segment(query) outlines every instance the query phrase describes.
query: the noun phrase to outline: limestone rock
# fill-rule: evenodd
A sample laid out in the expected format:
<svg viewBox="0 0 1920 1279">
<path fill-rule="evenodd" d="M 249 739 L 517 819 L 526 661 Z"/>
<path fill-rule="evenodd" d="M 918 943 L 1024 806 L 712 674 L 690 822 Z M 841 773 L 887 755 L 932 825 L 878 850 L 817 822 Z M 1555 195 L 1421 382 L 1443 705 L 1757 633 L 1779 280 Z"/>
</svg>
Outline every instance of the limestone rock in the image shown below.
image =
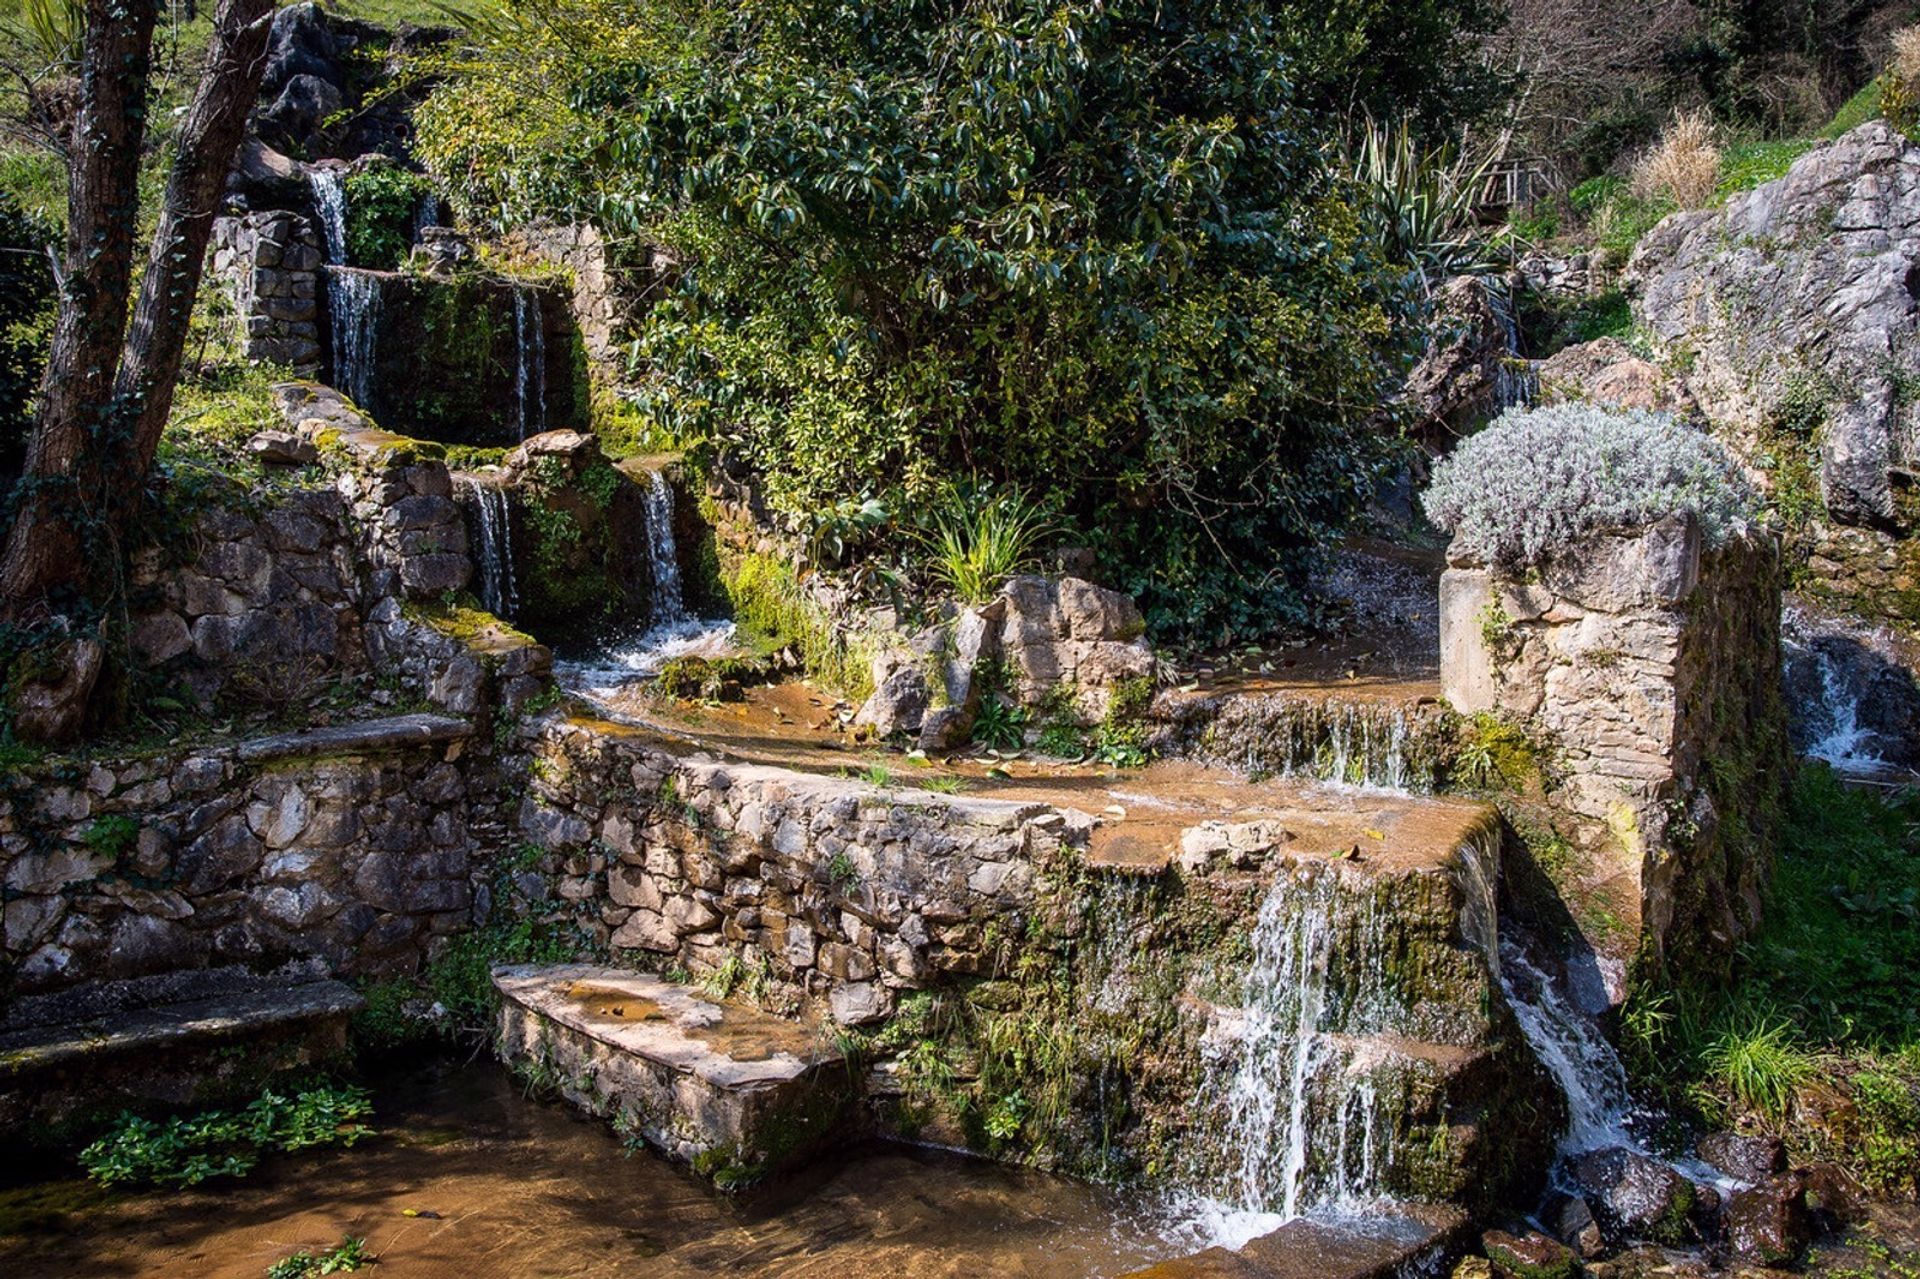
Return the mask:
<svg viewBox="0 0 1920 1279">
<path fill-rule="evenodd" d="M 1894 518 L 1891 471 L 1908 463 L 1920 403 L 1896 404 L 1892 381 L 1920 374 L 1920 315 L 1915 306 L 1915 264 L 1920 261 L 1920 147 L 1881 121 L 1872 121 L 1800 157 L 1782 178 L 1731 198 L 1723 208 L 1676 213 L 1643 237 L 1628 268 L 1628 282 L 1637 287 L 1636 316 L 1657 340 L 1688 355 L 1687 387 L 1711 421 L 1736 433 L 1757 431 L 1779 418 L 1794 398 L 1815 400 L 1826 422 L 1821 486 L 1830 517 L 1845 524 L 1878 524 Z"/>
<path fill-rule="evenodd" d="M 1510 328 L 1481 278 L 1461 275 L 1444 284 L 1435 298 L 1427 349 L 1410 373 L 1399 396 L 1416 437 L 1434 445 L 1467 433 L 1500 410 L 1507 381 L 1514 374 L 1508 363 L 1513 358 Z"/>
<path fill-rule="evenodd" d="M 1607 337 L 1569 347 L 1544 360 L 1539 369 L 1539 402 L 1547 404 L 1575 401 L 1615 407 L 1686 414 L 1696 410 L 1688 391 L 1653 362 L 1638 356 L 1618 338 Z"/>
</svg>

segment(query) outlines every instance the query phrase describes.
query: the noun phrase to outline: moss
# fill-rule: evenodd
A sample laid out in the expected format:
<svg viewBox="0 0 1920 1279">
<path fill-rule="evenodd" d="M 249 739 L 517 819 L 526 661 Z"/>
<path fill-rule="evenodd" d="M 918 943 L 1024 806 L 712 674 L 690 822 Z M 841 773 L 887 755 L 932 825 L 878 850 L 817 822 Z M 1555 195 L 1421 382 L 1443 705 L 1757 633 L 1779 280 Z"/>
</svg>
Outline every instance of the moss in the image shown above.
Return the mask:
<svg viewBox="0 0 1920 1279">
<path fill-rule="evenodd" d="M 748 552 L 722 578 L 737 625 L 747 634 L 748 641 L 769 650 L 790 646 L 797 649 L 808 673 L 852 701 L 863 701 L 873 693 L 870 645 L 827 616 L 805 591 L 792 568 L 771 556 Z"/>
<path fill-rule="evenodd" d="M 1582 1269 L 1576 1255 L 1570 1250 L 1555 1250 L 1548 1261 L 1537 1264 L 1528 1260 L 1511 1248 L 1499 1243 L 1494 1243 L 1487 1247 L 1487 1255 L 1497 1272 L 1512 1279 L 1573 1279 Z"/>
<path fill-rule="evenodd" d="M 403 614 L 453 639 L 484 657 L 504 649 L 537 645 L 538 641 L 493 614 L 455 600 L 426 603 L 409 601 L 402 604 Z"/>
</svg>

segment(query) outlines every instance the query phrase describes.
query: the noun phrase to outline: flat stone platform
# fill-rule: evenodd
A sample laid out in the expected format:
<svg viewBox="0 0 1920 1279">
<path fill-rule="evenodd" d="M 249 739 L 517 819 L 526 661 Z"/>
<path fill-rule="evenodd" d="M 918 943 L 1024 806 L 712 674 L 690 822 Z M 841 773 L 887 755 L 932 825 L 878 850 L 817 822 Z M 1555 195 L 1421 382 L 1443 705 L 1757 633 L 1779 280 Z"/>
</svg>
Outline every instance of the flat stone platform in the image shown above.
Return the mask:
<svg viewBox="0 0 1920 1279">
<path fill-rule="evenodd" d="M 723 1187 L 747 1184 L 781 1168 L 847 1132 L 856 1112 L 857 1083 L 825 1031 L 761 1011 L 713 1001 L 696 990 L 644 974 L 587 965 L 526 965 L 495 968 L 492 981 L 502 997 L 498 1044 L 502 1058 L 554 1086 L 573 1103 L 644 1137 L 653 1147 L 685 1161 Z"/>
<path fill-rule="evenodd" d="M 345 1052 L 349 1017 L 365 1004 L 345 983 L 301 973 L 263 976 L 236 969 L 214 969 L 122 982 L 96 983 L 52 995 L 18 1000 L 0 1027 L 0 1129 L 31 1121 L 50 1124 L 143 1102 L 176 1106 L 214 1101 L 231 1089 L 246 1090 L 282 1071 L 323 1064 Z"/>
</svg>

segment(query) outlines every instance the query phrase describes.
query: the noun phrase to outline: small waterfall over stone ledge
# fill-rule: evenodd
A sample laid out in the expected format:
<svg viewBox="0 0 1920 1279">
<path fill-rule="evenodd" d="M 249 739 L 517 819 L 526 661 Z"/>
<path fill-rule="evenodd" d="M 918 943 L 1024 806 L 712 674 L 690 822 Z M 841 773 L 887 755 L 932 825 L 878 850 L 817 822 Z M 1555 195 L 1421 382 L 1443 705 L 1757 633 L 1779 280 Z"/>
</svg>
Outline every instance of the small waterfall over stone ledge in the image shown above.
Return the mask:
<svg viewBox="0 0 1920 1279">
<path fill-rule="evenodd" d="M 653 470 L 648 473 L 644 510 L 652 581 L 651 621 L 654 628 L 683 623 L 687 621 L 674 527 L 674 503 L 672 489 L 663 470 Z"/>
<path fill-rule="evenodd" d="M 558 671 L 570 686 L 589 695 L 613 696 L 625 685 L 651 678 L 668 661 L 682 656 L 721 657 L 733 652 L 734 623 L 727 619 L 698 619 L 687 612 L 675 530 L 675 502 L 672 484 L 663 470 L 649 470 L 644 477 L 643 510 L 651 584 L 647 626 L 643 633 L 620 638 L 588 657 L 559 664 Z"/>
<path fill-rule="evenodd" d="M 1404 1185 L 1404 1123 L 1422 1086 L 1420 1062 L 1464 1051 L 1415 1041 L 1437 1028 L 1413 1025 L 1393 963 L 1396 900 L 1347 862 L 1307 859 L 1279 868 L 1256 917 L 1239 1008 L 1217 1010 L 1200 1048 L 1209 1062 L 1196 1108 L 1217 1125 L 1205 1143 L 1226 1155 L 1225 1166 L 1197 1175 L 1202 1191 L 1177 1205 L 1197 1240 L 1234 1248 L 1300 1217 L 1358 1219 L 1393 1206 L 1395 1185 Z M 1495 891 L 1500 830 L 1491 820 L 1477 827 L 1456 851 L 1449 872 L 1459 892 L 1457 928 L 1470 949 L 1479 951 L 1489 976 L 1499 968 Z"/>
<path fill-rule="evenodd" d="M 511 619 L 518 606 L 513 559 L 511 508 L 505 493 L 496 486 L 469 479 L 462 481 L 470 496 L 469 508 L 474 521 L 473 538 L 474 558 L 478 572 L 478 587 L 483 607 L 497 617 Z"/>
<path fill-rule="evenodd" d="M 330 327 L 333 384 L 363 408 L 368 406 L 372 394 L 376 332 L 381 294 L 375 277 L 347 268 L 346 220 L 347 204 L 341 173 L 328 167 L 308 169 L 308 181 L 326 258 L 324 270 Z"/>
<path fill-rule="evenodd" d="M 547 430 L 545 320 L 538 293 L 529 286 L 518 286 L 512 291 L 516 349 L 516 401 L 519 433 L 521 440 Z"/>
</svg>

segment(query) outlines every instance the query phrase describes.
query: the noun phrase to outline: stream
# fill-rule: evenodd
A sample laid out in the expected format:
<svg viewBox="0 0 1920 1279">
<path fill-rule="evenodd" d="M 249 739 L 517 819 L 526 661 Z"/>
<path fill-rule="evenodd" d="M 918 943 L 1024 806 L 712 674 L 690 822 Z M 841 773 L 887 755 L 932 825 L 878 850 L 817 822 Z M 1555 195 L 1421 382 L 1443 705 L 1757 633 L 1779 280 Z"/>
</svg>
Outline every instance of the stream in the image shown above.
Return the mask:
<svg viewBox="0 0 1920 1279">
<path fill-rule="evenodd" d="M 523 1096 L 510 1075 L 488 1060 L 470 1064 L 434 1063 L 376 1083 L 377 1135 L 350 1150 L 312 1151 L 270 1160 L 251 1176 L 181 1191 L 111 1192 L 75 1179 L 0 1189 L 0 1273 L 62 1279 L 144 1274 L 190 1275 L 197 1279 L 258 1279 L 273 1262 L 302 1248 L 330 1248 L 346 1235 L 361 1236 L 382 1261 L 375 1273 L 422 1279 L 470 1279 L 474 1275 L 598 1277 L 773 1276 L 857 1279 L 868 1276 L 1010 1276 L 1063 1279 L 1122 1274 L 1186 1249 L 1115 1192 L 1031 1171 L 922 1148 L 868 1143 L 762 1189 L 732 1196 L 708 1190 L 688 1171 L 643 1151 L 629 1152 L 605 1124 Z"/>
</svg>

